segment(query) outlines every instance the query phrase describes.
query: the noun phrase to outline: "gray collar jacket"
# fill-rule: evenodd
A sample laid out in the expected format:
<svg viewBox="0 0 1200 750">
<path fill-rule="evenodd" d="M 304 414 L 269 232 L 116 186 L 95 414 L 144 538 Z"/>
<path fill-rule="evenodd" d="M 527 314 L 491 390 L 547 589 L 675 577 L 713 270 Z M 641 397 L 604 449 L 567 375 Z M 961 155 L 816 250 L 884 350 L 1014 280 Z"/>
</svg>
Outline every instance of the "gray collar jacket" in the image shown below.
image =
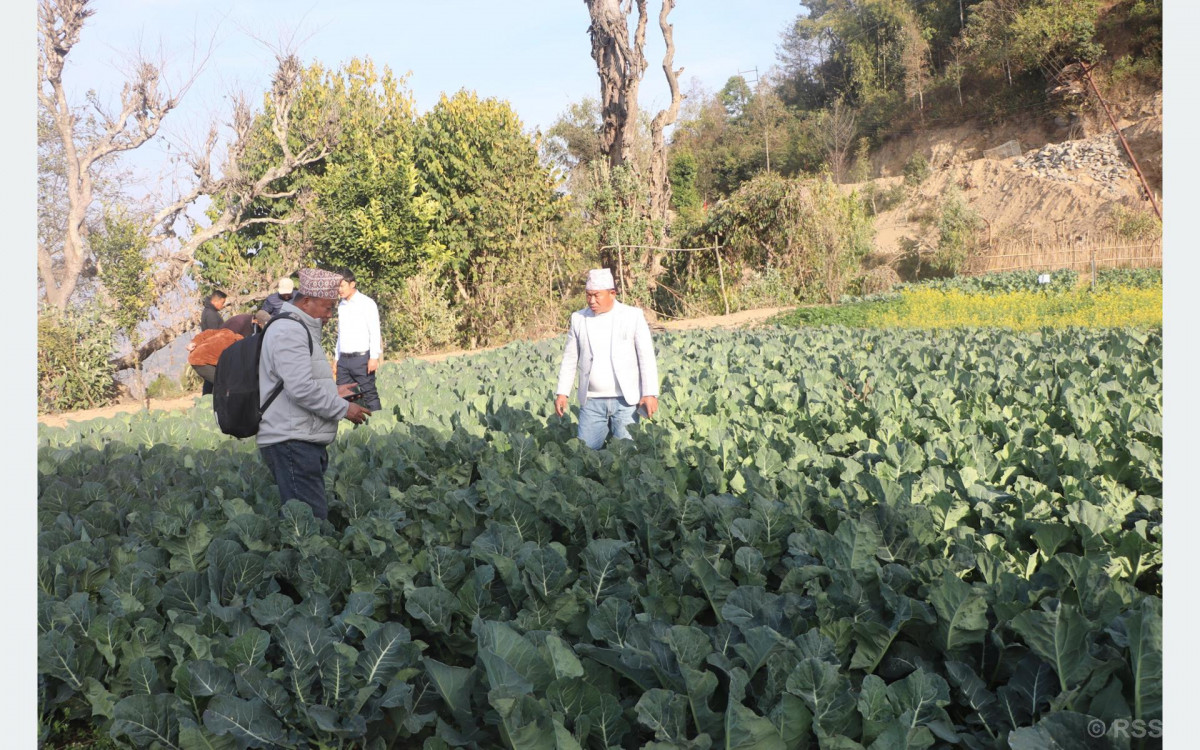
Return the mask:
<svg viewBox="0 0 1200 750">
<path fill-rule="evenodd" d="M 588 308 L 572 313 L 558 378 L 556 394 L 569 396 L 578 371 L 578 399 L 581 406 L 586 403 L 589 377 L 595 356 L 610 356 L 616 381 L 622 398 L 629 404 L 636 404 L 642 396 L 659 396 L 659 381 L 655 355 L 650 330 L 644 314 L 640 308 L 615 302 L 612 310 L 605 314 L 614 316 L 610 352 L 593 352 L 587 333 L 586 320 L 596 315 Z"/>
<path fill-rule="evenodd" d="M 285 384 L 280 394 L 263 414 L 257 436 L 257 444 L 262 447 L 294 439 L 327 446 L 336 436 L 339 421 L 345 416 L 350 403 L 339 396 L 329 363 L 321 346 L 321 323 L 289 302 L 284 302 L 280 311 L 294 314 L 303 321 L 303 325 L 291 320 L 280 320 L 270 326 L 264 336 L 259 365 L 260 402 L 281 381 Z M 310 355 L 305 327 L 312 339 L 313 349 Z"/>
</svg>

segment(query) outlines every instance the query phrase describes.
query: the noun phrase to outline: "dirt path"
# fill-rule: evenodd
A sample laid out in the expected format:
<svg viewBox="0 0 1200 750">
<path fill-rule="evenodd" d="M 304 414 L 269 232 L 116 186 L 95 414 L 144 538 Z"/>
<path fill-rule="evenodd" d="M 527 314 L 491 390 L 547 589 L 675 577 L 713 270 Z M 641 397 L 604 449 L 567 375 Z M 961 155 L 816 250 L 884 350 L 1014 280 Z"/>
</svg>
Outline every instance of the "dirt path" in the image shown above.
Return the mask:
<svg viewBox="0 0 1200 750">
<path fill-rule="evenodd" d="M 753 326 L 761 324 L 778 313 L 793 309 L 789 307 L 778 307 L 742 311 L 726 315 L 667 321 L 660 321 L 661 328 L 670 331 L 680 331 L 707 328 L 723 328 L 728 329 Z M 68 423 L 115 416 L 121 413 L 138 411 L 144 407 L 141 402 L 130 401 L 99 408 L 75 411 L 59 414 L 38 416 L 39 424 L 54 427 L 65 427 Z M 174 398 L 150 400 L 151 410 L 176 410 L 192 408 L 199 397 L 198 393 Z M 487 347 L 473 350 L 457 350 L 414 356 L 420 361 L 439 362 L 451 357 L 480 353 L 501 347 Z"/>
<path fill-rule="evenodd" d="M 676 331 L 689 330 L 703 328 L 723 328 L 728 329 L 758 326 L 777 314 L 793 309 L 793 307 L 775 307 L 773 308 L 763 308 L 743 311 L 726 315 L 704 317 L 662 322 L 662 326 L 667 330 Z"/>
</svg>

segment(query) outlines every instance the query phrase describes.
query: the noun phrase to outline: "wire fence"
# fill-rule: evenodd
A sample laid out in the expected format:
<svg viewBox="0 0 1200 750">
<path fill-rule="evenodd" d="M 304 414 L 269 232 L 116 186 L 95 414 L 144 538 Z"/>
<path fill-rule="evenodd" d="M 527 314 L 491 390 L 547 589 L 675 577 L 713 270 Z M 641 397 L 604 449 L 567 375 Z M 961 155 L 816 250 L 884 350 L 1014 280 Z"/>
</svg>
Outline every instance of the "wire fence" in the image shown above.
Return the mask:
<svg viewBox="0 0 1200 750">
<path fill-rule="evenodd" d="M 618 259 L 618 275 L 621 280 L 617 283 L 624 283 L 624 250 L 640 249 L 653 250 L 661 252 L 689 253 L 696 252 L 712 252 L 717 262 L 720 288 L 725 314 L 730 315 L 730 307 L 726 290 L 723 264 L 720 245 L 696 248 L 680 248 L 639 245 L 606 245 L 599 248 L 603 250 L 616 250 Z M 658 286 L 663 288 L 679 300 L 686 308 L 689 303 L 679 294 L 658 281 Z"/>
</svg>

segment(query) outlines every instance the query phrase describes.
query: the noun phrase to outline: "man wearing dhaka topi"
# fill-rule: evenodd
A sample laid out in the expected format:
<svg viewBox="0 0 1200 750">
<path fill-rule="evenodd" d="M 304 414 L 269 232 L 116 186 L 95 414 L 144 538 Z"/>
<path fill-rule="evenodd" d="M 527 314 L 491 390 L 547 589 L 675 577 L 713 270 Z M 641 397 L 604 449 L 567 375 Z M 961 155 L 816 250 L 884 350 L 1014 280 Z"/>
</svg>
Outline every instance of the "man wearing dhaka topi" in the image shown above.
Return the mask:
<svg viewBox="0 0 1200 750">
<path fill-rule="evenodd" d="M 578 372 L 578 399 L 580 404 L 578 437 L 592 449 L 599 449 L 610 434 L 619 439 L 631 439 L 627 426 L 643 417 L 652 417 L 658 407 L 659 381 L 650 330 L 642 309 L 617 302 L 613 276 L 610 269 L 595 269 L 588 272 L 586 291 L 588 307 L 572 314 L 560 369 L 555 401 L 555 413 L 561 417 L 566 411 L 574 377 Z"/>
<path fill-rule="evenodd" d="M 263 334 L 259 364 L 260 401 L 269 404 L 262 410 L 256 445 L 277 484 L 282 502 L 297 499 L 309 505 L 315 518 L 327 519 L 328 509 L 323 477 L 328 464 L 327 446 L 335 439 L 341 418 L 360 425 L 370 417 L 371 411 L 351 402 L 350 386 L 337 386 L 321 344 L 322 328 L 333 316 L 342 276 L 323 269 L 300 269 L 300 292 L 290 301 L 284 303 Z M 267 401 L 274 392 L 274 401 Z"/>
</svg>

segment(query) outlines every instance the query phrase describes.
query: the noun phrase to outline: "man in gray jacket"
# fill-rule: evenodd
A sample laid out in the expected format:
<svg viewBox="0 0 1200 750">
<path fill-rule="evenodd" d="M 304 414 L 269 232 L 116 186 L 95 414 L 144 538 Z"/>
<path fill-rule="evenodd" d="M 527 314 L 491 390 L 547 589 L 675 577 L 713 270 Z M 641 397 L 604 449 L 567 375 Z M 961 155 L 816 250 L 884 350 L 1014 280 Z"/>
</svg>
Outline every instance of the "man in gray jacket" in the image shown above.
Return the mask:
<svg viewBox="0 0 1200 750">
<path fill-rule="evenodd" d="M 296 498 L 311 506 L 315 517 L 325 519 L 328 513 L 324 487 L 324 475 L 328 462 L 326 446 L 335 438 L 339 421 L 344 418 L 355 424 L 364 423 L 372 412 L 348 400 L 351 386 L 340 388 L 335 385 L 331 369 L 320 343 L 322 326 L 331 318 L 338 298 L 340 275 L 320 269 L 301 269 L 300 290 L 292 301 L 283 303 L 280 313 L 294 314 L 300 321 L 278 320 L 264 333 L 259 364 L 259 388 L 264 397 L 281 381 L 284 388 L 262 415 L 257 436 L 257 445 L 278 486 L 282 502 Z"/>
<path fill-rule="evenodd" d="M 658 407 L 659 383 L 655 356 L 649 328 L 642 309 L 617 302 L 612 272 L 606 268 L 589 271 L 586 289 L 588 307 L 572 314 L 560 369 L 555 401 L 556 414 L 561 417 L 565 414 L 577 369 L 580 410 L 577 436 L 592 449 L 600 448 L 610 433 L 617 439 L 631 439 L 627 426 L 642 416 L 652 417 Z"/>
</svg>

